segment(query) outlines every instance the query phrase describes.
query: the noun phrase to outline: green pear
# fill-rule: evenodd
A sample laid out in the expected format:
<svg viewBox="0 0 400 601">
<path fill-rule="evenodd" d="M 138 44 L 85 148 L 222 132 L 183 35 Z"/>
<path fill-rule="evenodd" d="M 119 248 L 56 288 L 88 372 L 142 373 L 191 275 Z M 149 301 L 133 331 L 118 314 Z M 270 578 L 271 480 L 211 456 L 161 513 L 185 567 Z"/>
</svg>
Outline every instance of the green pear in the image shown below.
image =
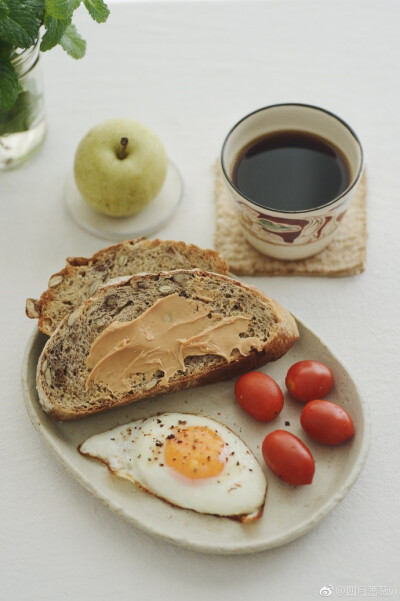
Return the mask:
<svg viewBox="0 0 400 601">
<path fill-rule="evenodd" d="M 129 119 L 111 119 L 98 124 L 89 131 L 80 142 L 75 155 L 74 168 L 75 181 L 84 200 L 93 208 L 105 215 L 116 217 L 122 217 L 136 214 L 144 208 L 159 192 L 164 182 L 167 171 L 167 158 L 163 145 L 158 137 L 144 125 Z"/>
</svg>

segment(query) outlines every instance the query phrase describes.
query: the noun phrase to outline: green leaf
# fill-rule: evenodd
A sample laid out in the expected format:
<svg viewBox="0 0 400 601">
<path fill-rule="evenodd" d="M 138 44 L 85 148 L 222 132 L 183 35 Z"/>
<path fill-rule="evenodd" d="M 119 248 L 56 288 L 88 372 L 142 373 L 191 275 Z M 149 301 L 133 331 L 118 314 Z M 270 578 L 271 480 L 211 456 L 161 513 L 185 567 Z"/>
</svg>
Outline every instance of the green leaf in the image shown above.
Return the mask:
<svg viewBox="0 0 400 601">
<path fill-rule="evenodd" d="M 0 1 L 0 20 L 2 20 L 6 18 L 8 14 L 9 10 L 7 4 L 1 0 Z"/>
<path fill-rule="evenodd" d="M 38 105 L 40 96 L 23 90 L 18 96 L 16 101 L 12 107 L 11 110 L 5 111 L 0 110 L 0 135 L 10 134 L 29 130 L 37 115 Z"/>
<path fill-rule="evenodd" d="M 86 41 L 82 39 L 76 28 L 72 23 L 66 28 L 65 32 L 60 41 L 62 48 L 72 57 L 77 59 L 81 58 L 85 55 L 86 47 Z"/>
<path fill-rule="evenodd" d="M 44 14 L 45 8 L 45 0 L 24 0 L 23 4 L 27 5 L 30 4 L 30 9 L 35 13 L 38 19 L 42 22 Z M 6 0 L 7 3 L 10 4 L 10 0 Z M 19 4 L 21 3 L 17 1 L 18 5 Z"/>
<path fill-rule="evenodd" d="M 0 60 L 5 59 L 3 60 L 10 61 L 13 53 L 13 46 L 4 42 L 0 40 Z"/>
<path fill-rule="evenodd" d="M 47 51 L 51 49 L 59 43 L 67 28 L 71 21 L 70 19 L 65 20 L 57 19 L 53 18 L 46 14 L 44 18 L 44 25 L 46 30 L 42 38 L 40 49 L 42 51 Z"/>
<path fill-rule="evenodd" d="M 56 19 L 66 20 L 71 18 L 74 11 L 78 8 L 81 3 L 81 0 L 46 0 L 45 5 L 46 13 L 50 16 Z"/>
<path fill-rule="evenodd" d="M 104 23 L 107 19 L 110 13 L 110 12 L 106 4 L 101 0 L 83 0 L 84 4 L 92 18 L 98 23 Z"/>
<path fill-rule="evenodd" d="M 0 60 L 0 109 L 7 111 L 13 106 L 18 96 L 20 90 L 18 78 L 12 66 L 10 61 L 2 57 Z M 0 124 L 2 121 L 2 117 L 0 114 Z"/>
<path fill-rule="evenodd" d="M 39 33 L 40 23 L 40 15 L 44 8 L 44 4 L 43 0 L 23 0 L 22 2 L 18 0 L 8 0 L 8 12 L 0 21 L 0 40 L 20 48 L 27 48 L 33 45 L 36 41 Z"/>
</svg>

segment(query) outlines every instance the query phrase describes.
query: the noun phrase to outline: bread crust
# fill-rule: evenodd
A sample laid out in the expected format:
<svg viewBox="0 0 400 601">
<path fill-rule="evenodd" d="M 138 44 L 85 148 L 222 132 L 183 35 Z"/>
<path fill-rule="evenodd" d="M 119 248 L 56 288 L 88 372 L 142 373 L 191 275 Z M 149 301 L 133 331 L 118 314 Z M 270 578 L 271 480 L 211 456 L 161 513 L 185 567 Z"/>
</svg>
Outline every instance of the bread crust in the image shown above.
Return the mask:
<svg viewBox="0 0 400 601">
<path fill-rule="evenodd" d="M 49 280 L 48 289 L 43 292 L 39 299 L 27 298 L 25 312 L 30 319 L 38 319 L 38 326 L 39 330 L 50 336 L 55 330 L 62 318 L 55 322 L 51 314 L 54 304 L 62 299 L 66 283 L 73 282 L 81 268 L 87 267 L 88 270 L 99 271 L 109 262 L 111 257 L 119 258 L 130 253 L 135 252 L 144 254 L 152 250 L 160 250 L 160 254 L 169 260 L 168 252 L 176 253 L 186 259 L 187 263 L 191 262 L 194 269 L 199 266 L 195 264 L 199 262 L 201 268 L 227 275 L 229 269 L 227 264 L 216 251 L 209 249 L 203 249 L 193 244 L 187 244 L 181 241 L 162 240 L 158 239 L 149 240 L 144 237 L 132 239 L 101 249 L 90 258 L 80 257 L 68 257 L 64 268 L 52 275 Z M 69 299 L 70 306 L 66 307 L 63 311 L 62 317 L 70 313 L 84 300 L 92 296 L 89 285 L 88 295 L 83 299 L 77 300 L 76 304 Z M 114 260 L 114 267 L 117 271 L 113 276 L 126 275 L 126 266 L 122 265 L 118 268 Z M 163 269 L 162 265 L 152 271 L 158 272 Z M 139 271 L 149 271 L 147 268 Z M 81 288 L 84 282 L 79 282 Z M 172 263 L 175 258 L 172 254 Z M 117 274 L 120 268 L 121 273 Z"/>
<path fill-rule="evenodd" d="M 242 356 L 201 371 L 195 375 L 182 375 L 179 379 L 169 383 L 167 387 L 154 388 L 134 394 L 128 394 L 118 399 L 104 398 L 100 399 L 97 405 L 91 406 L 89 410 L 81 411 L 72 410 L 57 403 L 57 398 L 51 398 L 47 391 L 46 380 L 44 365 L 48 350 L 63 334 L 64 329 L 68 327 L 68 320 L 70 316 L 65 317 L 46 344 L 39 359 L 37 369 L 37 388 L 40 402 L 44 410 L 55 420 L 66 421 L 78 419 L 147 398 L 228 379 L 261 366 L 268 362 L 277 360 L 287 352 L 299 337 L 296 322 L 290 313 L 278 303 L 266 296 L 255 287 L 223 275 L 208 272 L 200 270 L 177 270 L 172 272 L 160 272 L 159 276 L 169 276 L 173 274 L 186 274 L 212 277 L 224 282 L 232 283 L 239 288 L 243 288 L 259 299 L 262 303 L 266 303 L 273 308 L 275 323 L 274 328 L 261 351 L 253 350 L 246 356 Z M 73 316 L 77 318 L 83 315 L 93 302 L 101 300 L 111 288 L 116 290 L 128 286 L 137 281 L 157 277 L 154 273 L 123 277 L 117 282 L 107 284 L 97 292 L 93 298 L 89 299 L 73 312 Z"/>
</svg>

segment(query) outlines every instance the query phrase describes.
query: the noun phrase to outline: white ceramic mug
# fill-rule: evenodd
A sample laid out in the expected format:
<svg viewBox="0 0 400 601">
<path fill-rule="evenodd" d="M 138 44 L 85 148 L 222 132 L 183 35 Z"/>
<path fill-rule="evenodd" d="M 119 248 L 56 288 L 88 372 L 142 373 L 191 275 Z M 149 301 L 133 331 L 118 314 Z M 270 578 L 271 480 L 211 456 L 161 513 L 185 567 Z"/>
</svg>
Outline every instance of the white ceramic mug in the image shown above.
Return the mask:
<svg viewBox="0 0 400 601">
<path fill-rule="evenodd" d="M 355 132 L 341 119 L 329 111 L 312 105 L 290 103 L 273 105 L 254 111 L 235 124 L 226 137 L 221 152 L 221 165 L 225 181 L 236 209 L 246 238 L 250 244 L 263 254 L 283 260 L 299 260 L 313 255 L 319 252 L 329 244 L 335 235 L 361 177 L 363 168 L 363 152 L 361 144 Z M 296 211 L 289 211 L 266 208 L 242 194 L 233 181 L 233 168 L 240 151 L 254 140 L 268 134 L 287 130 L 303 132 L 323 138 L 340 150 L 346 158 L 350 169 L 350 178 L 349 185 L 340 195 L 328 202 L 312 209 Z"/>
</svg>

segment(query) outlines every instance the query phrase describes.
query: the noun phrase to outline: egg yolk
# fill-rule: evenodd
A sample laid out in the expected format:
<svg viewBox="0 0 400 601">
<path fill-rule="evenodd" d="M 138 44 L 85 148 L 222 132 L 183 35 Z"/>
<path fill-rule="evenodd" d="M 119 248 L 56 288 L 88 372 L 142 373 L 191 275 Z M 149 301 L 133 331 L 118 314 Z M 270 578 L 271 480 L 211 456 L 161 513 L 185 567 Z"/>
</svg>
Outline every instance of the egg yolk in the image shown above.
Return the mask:
<svg viewBox="0 0 400 601">
<path fill-rule="evenodd" d="M 220 457 L 221 452 L 224 446 L 224 442 L 218 434 L 207 427 L 194 426 L 185 428 L 176 429 L 166 440 L 165 453 L 165 460 L 166 464 L 180 474 L 191 479 L 204 479 L 218 476 L 224 468 L 224 463 Z"/>
</svg>

